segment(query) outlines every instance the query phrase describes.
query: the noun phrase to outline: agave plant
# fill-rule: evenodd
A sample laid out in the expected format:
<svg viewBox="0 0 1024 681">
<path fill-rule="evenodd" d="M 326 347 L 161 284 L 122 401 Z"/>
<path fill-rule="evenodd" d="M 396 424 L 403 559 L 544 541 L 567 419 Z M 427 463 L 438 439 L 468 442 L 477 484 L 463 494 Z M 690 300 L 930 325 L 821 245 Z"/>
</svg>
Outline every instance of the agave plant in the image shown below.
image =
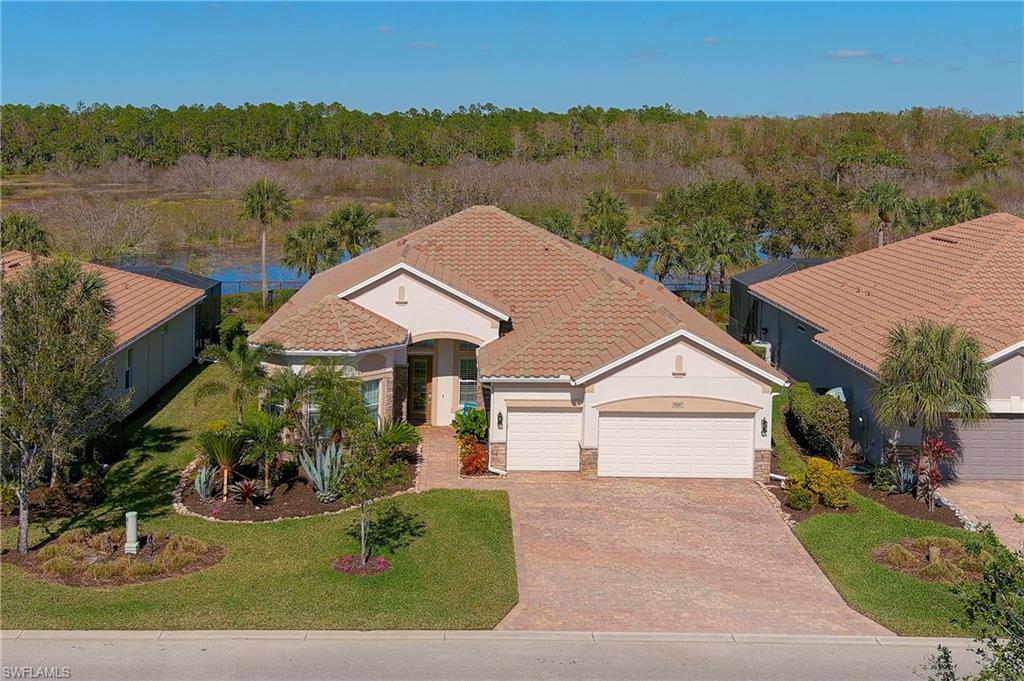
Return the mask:
<svg viewBox="0 0 1024 681">
<path fill-rule="evenodd" d="M 341 449 L 337 443 L 318 443 L 312 456 L 304 451 L 299 454 L 299 462 L 305 474 L 314 486 L 318 499 L 323 503 L 329 503 L 338 499 L 338 494 L 335 490 L 343 474 Z"/>
<path fill-rule="evenodd" d="M 898 467 L 894 476 L 893 475 L 892 491 L 899 494 L 907 494 L 915 492 L 918 482 L 918 477 L 916 472 L 911 467 L 901 463 Z"/>
<path fill-rule="evenodd" d="M 216 464 L 221 470 L 223 478 L 222 483 L 223 501 L 227 500 L 229 489 L 229 483 L 230 477 L 239 463 L 245 442 L 244 437 L 234 430 L 210 430 L 199 434 L 198 439 L 201 448 L 209 458 L 211 462 Z"/>
<path fill-rule="evenodd" d="M 257 502 L 261 501 L 264 497 L 263 487 L 258 482 L 251 480 L 243 480 L 231 486 L 231 492 L 235 499 L 241 506 L 251 505 L 255 506 Z"/>
<path fill-rule="evenodd" d="M 194 482 L 195 490 L 201 501 L 205 503 L 210 501 L 214 495 L 214 487 L 216 480 L 216 467 L 208 465 L 198 469 Z"/>
</svg>

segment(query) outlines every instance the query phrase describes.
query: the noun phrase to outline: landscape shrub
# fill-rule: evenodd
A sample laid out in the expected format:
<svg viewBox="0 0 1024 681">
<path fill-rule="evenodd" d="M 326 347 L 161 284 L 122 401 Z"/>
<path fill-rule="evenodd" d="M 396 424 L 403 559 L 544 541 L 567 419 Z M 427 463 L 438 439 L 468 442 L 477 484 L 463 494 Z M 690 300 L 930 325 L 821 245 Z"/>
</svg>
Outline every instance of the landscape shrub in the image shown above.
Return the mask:
<svg viewBox="0 0 1024 681">
<path fill-rule="evenodd" d="M 809 489 L 816 494 L 822 494 L 826 487 L 830 476 L 834 468 L 833 464 L 828 460 L 818 457 L 812 457 L 807 460 L 806 480 L 806 484 Z"/>
<path fill-rule="evenodd" d="M 480 409 L 475 409 L 467 412 L 461 412 L 456 415 L 452 422 L 456 438 L 460 439 L 467 436 L 473 437 L 479 440 L 485 440 L 488 427 L 486 410 Z"/>
<path fill-rule="evenodd" d="M 885 557 L 886 561 L 895 566 L 902 567 L 909 567 L 917 563 L 917 557 L 909 550 L 900 544 L 892 544 L 885 553 Z"/>
<path fill-rule="evenodd" d="M 795 510 L 802 511 L 806 511 L 811 509 L 813 505 L 814 499 L 812 492 L 803 486 L 786 487 L 785 498 L 785 502 L 787 506 Z"/>
<path fill-rule="evenodd" d="M 816 394 L 807 383 L 796 383 L 789 389 L 791 422 L 806 445 L 817 454 L 826 456 L 842 464 L 846 453 L 849 428 L 849 411 L 842 401 L 832 396 Z"/>
<path fill-rule="evenodd" d="M 161 565 L 166 571 L 175 572 L 193 564 L 198 559 L 198 555 L 194 553 L 186 551 L 178 552 L 169 552 L 165 549 L 161 554 L 159 558 Z"/>
<path fill-rule="evenodd" d="M 76 563 L 73 558 L 65 555 L 58 555 L 44 562 L 42 567 L 44 571 L 51 575 L 66 577 L 71 575 L 75 572 Z"/>
<path fill-rule="evenodd" d="M 765 346 L 761 345 L 746 344 L 746 346 L 749 350 L 762 359 L 766 359 L 767 355 L 766 354 L 767 349 Z"/>
<path fill-rule="evenodd" d="M 162 574 L 165 570 L 164 566 L 159 560 L 146 561 L 135 558 L 130 560 L 124 573 L 130 577 L 144 577 Z"/>
<path fill-rule="evenodd" d="M 487 473 L 487 451 L 486 446 L 470 435 L 464 435 L 458 439 L 458 447 L 460 463 L 460 470 L 463 475 L 481 475 Z"/>
<path fill-rule="evenodd" d="M 828 476 L 823 489 L 820 493 L 822 503 L 831 508 L 845 508 L 849 506 L 851 494 L 853 490 L 854 482 L 853 476 L 845 470 L 839 469 L 833 469 Z"/>
<path fill-rule="evenodd" d="M 75 544 L 64 542 L 58 540 L 43 547 L 38 551 L 38 558 L 44 562 L 56 557 L 65 557 L 73 559 L 79 558 L 82 554 L 81 548 Z"/>
<path fill-rule="evenodd" d="M 218 332 L 217 336 L 220 344 L 225 348 L 230 349 L 234 347 L 236 339 L 241 338 L 245 338 L 247 334 L 244 321 L 240 317 L 233 315 L 228 315 L 223 317 L 218 327 Z"/>
</svg>

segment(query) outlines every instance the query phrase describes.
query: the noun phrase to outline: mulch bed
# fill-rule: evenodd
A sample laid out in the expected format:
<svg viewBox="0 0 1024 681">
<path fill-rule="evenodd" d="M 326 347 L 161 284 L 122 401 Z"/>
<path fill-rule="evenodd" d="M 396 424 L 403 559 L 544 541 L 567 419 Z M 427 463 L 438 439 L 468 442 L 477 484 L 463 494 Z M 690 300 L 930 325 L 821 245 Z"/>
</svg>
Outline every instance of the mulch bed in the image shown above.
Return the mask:
<svg viewBox="0 0 1024 681">
<path fill-rule="evenodd" d="M 17 566 L 39 580 L 60 585 L 91 588 L 124 586 L 165 580 L 200 571 L 219 563 L 225 555 L 224 547 L 211 545 L 207 551 L 186 567 L 175 571 L 167 571 L 154 575 L 136 576 L 118 575 L 110 578 L 100 579 L 81 573 L 66 576 L 54 575 L 45 571 L 42 566 L 43 562 L 37 556 L 39 549 L 32 550 L 23 555 L 14 550 L 5 549 L 0 557 L 0 562 Z M 142 560 L 152 560 L 154 556 L 143 546 L 137 557 Z"/>
<path fill-rule="evenodd" d="M 191 484 L 184 489 L 181 501 L 187 509 L 197 514 L 214 519 L 244 521 L 267 521 L 285 518 L 307 517 L 345 509 L 351 505 L 340 501 L 323 503 L 316 496 L 314 487 L 300 471 L 294 479 L 276 485 L 270 496 L 257 507 L 247 505 L 243 507 L 229 496 L 227 502 L 222 502 L 219 496 L 207 504 L 202 501 Z M 406 471 L 399 481 L 391 485 L 386 491 L 386 496 L 411 489 L 415 484 L 416 462 L 403 461 Z"/>
<path fill-rule="evenodd" d="M 55 487 L 41 485 L 29 491 L 29 505 L 32 522 L 72 517 L 96 507 L 106 496 L 102 477 L 94 476 L 85 478 L 75 483 L 62 483 Z M 0 529 L 17 526 L 18 520 L 18 505 L 15 501 L 0 508 Z"/>
<path fill-rule="evenodd" d="M 967 581 L 977 581 L 981 576 L 987 557 L 971 557 L 959 542 L 946 538 L 926 537 L 913 540 L 906 539 L 896 544 L 886 544 L 875 548 L 871 553 L 871 557 L 874 561 L 887 568 L 924 581 L 951 585 Z M 938 564 L 931 563 L 928 554 L 930 544 L 939 549 L 940 556 Z"/>
<path fill-rule="evenodd" d="M 365 566 L 359 566 L 359 556 L 349 555 L 338 559 L 332 563 L 332 567 L 337 571 L 347 574 L 351 574 L 361 576 L 367 576 L 379 574 L 385 572 L 391 568 L 390 562 L 381 557 L 369 557 Z"/>
</svg>

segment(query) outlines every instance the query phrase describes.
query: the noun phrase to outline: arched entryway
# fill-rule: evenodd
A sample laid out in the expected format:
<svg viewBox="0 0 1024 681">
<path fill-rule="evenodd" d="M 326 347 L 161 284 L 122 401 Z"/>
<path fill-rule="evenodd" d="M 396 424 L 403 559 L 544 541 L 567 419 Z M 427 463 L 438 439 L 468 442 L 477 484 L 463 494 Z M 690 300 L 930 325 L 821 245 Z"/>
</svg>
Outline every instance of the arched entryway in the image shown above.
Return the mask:
<svg viewBox="0 0 1024 681">
<path fill-rule="evenodd" d="M 481 340 L 460 334 L 448 333 L 444 334 L 425 334 L 415 337 L 407 349 L 408 380 L 407 412 L 409 421 L 414 424 L 449 425 L 456 414 L 464 409 L 483 406 L 477 367 L 477 353 Z"/>
</svg>

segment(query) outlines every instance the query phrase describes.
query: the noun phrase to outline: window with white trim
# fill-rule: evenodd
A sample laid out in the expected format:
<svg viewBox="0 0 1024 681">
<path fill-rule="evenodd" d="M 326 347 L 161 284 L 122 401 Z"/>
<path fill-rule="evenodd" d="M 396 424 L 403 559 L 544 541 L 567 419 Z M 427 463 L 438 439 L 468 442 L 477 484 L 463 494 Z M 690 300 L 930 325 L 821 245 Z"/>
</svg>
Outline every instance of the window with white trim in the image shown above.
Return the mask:
<svg viewBox="0 0 1024 681">
<path fill-rule="evenodd" d="M 363 402 L 366 409 L 375 422 L 379 422 L 380 392 L 380 379 L 363 381 L 361 386 Z"/>
<path fill-rule="evenodd" d="M 132 387 L 133 383 L 133 377 L 132 373 L 133 365 L 133 348 L 129 347 L 125 353 L 124 376 L 124 389 L 128 389 Z"/>
<path fill-rule="evenodd" d="M 471 403 L 474 407 L 481 406 L 476 404 L 477 366 L 477 361 L 475 357 L 462 357 L 459 363 L 459 408 Z"/>
</svg>

